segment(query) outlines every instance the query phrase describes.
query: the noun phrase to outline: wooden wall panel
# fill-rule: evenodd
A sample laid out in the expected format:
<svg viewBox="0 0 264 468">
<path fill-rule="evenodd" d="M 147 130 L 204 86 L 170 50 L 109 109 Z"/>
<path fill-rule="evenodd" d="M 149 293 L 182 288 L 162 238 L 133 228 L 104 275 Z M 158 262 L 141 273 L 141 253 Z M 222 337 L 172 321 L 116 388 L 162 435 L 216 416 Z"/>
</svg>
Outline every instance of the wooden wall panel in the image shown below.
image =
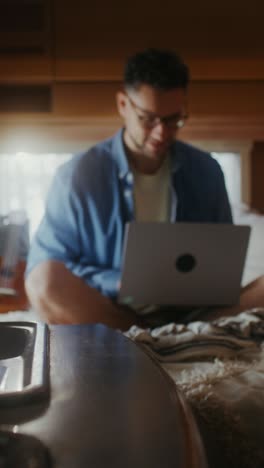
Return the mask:
<svg viewBox="0 0 264 468">
<path fill-rule="evenodd" d="M 53 21 L 54 17 L 52 8 L 53 0 L 1 0 L 0 21 L 0 83 L 11 84 L 19 82 L 33 83 L 46 82 L 52 81 L 54 68 L 53 65 Z"/>
<path fill-rule="evenodd" d="M 190 0 L 179 4 L 173 0 L 164 0 L 161 7 L 159 2 L 135 0 L 129 5 L 120 0 L 89 2 L 85 0 L 39 0 L 45 15 L 42 23 L 28 27 L 29 21 L 27 16 L 20 16 L 16 24 L 19 30 L 9 31 L 4 30 L 5 21 L 3 17 L 0 29 L 0 82 L 29 81 L 102 81 L 117 81 L 121 79 L 124 62 L 128 55 L 146 47 L 167 47 L 178 51 L 190 66 L 194 80 L 231 80 L 264 79 L 264 38 L 263 31 L 264 3 L 258 0 L 247 2 L 224 0 L 220 2 Z M 8 6 L 9 0 L 4 0 Z"/>
<path fill-rule="evenodd" d="M 41 84 L 39 83 L 47 84 L 52 82 L 53 68 L 52 60 L 48 54 L 42 54 L 38 55 L 34 54 L 25 54 L 23 53 L 18 55 L 12 56 L 8 55 L 0 56 L 0 83 L 5 84 L 10 84 L 10 85 L 18 83 L 33 84 Z"/>
<path fill-rule="evenodd" d="M 264 140 L 264 82 L 224 82 L 220 81 L 208 82 L 195 82 L 191 84 L 189 102 L 189 109 L 190 117 L 180 135 L 185 140 L 249 141 Z M 115 101 L 115 95 L 121 84 L 120 82 L 89 82 L 87 83 L 55 83 L 52 87 L 52 102 L 50 112 L 42 113 L 38 112 L 32 113 L 0 113 L 0 127 L 32 126 L 36 128 L 46 127 L 46 138 L 53 138 L 55 129 L 59 129 L 58 138 L 60 138 L 64 130 L 67 142 L 74 141 L 95 141 L 108 136 L 122 125 L 122 121 L 118 116 Z"/>
<path fill-rule="evenodd" d="M 93 82 L 81 83 L 56 83 L 54 86 L 54 114 L 58 116 L 69 118 L 74 116 L 79 117 L 115 117 L 117 112 L 115 102 L 115 97 L 116 93 L 121 86 L 121 82 Z"/>
<path fill-rule="evenodd" d="M 230 56 L 228 53 L 216 54 L 215 51 L 204 53 L 205 52 L 196 53 L 192 51 L 182 52 L 182 56 L 190 68 L 190 72 L 193 80 L 264 80 L 264 53 L 253 54 L 251 53 L 240 55 Z M 126 49 L 123 53 L 120 49 L 118 58 L 114 52 L 105 48 L 104 52 L 99 50 L 97 56 L 84 56 L 86 57 L 64 55 L 56 57 L 54 74 L 55 80 L 59 82 L 102 81 L 119 81 L 122 77 L 124 64 L 126 59 L 130 54 L 140 49 L 140 45 L 137 49 L 133 50 Z M 160 42 L 154 45 L 161 47 Z M 167 47 L 168 43 L 163 45 Z M 179 51 L 174 48 L 177 53 Z"/>
<path fill-rule="evenodd" d="M 193 81 L 191 84 L 189 92 L 189 112 L 194 117 L 215 117 L 213 116 L 225 117 L 236 116 L 249 119 L 264 117 L 264 81 L 257 81 Z M 81 116 L 94 117 L 114 116 L 116 113 L 115 98 L 116 91 L 122 87 L 121 82 L 88 82 L 86 83 L 58 83 L 54 85 L 54 113 L 59 116 L 63 116 L 67 117 L 72 116 L 80 117 Z"/>
<path fill-rule="evenodd" d="M 251 118 L 264 116 L 264 81 L 245 81 L 241 80 L 231 81 L 227 80 L 207 81 L 195 81 L 191 84 L 189 93 L 190 109 L 191 113 L 195 116 L 225 116 L 227 117 L 236 115 L 240 117 Z"/>
<path fill-rule="evenodd" d="M 263 181 L 264 177 L 264 138 L 263 141 L 258 141 L 254 143 L 251 153 L 251 206 L 255 209 L 259 210 L 262 213 L 264 213 L 264 185 Z"/>
<path fill-rule="evenodd" d="M 110 2 L 106 0 L 92 3 L 81 0 L 55 0 L 56 47 L 56 79 L 61 80 L 78 80 L 82 79 L 93 80 L 117 80 L 121 77 L 124 61 L 129 54 L 146 47 L 164 47 L 173 48 L 181 54 L 190 65 L 194 79 L 264 79 L 263 57 L 264 53 L 263 16 L 264 10 L 263 1 L 254 3 L 224 0 L 220 2 L 202 1 L 176 2 L 172 0 L 163 0 L 162 5 L 158 2 L 135 0 L 129 6 L 124 2 L 114 0 Z"/>
</svg>

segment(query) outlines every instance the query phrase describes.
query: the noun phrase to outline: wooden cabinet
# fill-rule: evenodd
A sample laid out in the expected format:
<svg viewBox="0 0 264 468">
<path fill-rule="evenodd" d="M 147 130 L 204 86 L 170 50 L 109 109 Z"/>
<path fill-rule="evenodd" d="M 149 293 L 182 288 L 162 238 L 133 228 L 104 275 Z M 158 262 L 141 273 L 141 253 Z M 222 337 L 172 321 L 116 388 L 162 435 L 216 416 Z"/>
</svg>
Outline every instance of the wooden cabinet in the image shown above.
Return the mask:
<svg viewBox="0 0 264 468">
<path fill-rule="evenodd" d="M 264 63 L 263 58 L 264 38 L 262 31 L 264 4 L 253 5 L 246 2 L 224 0 L 216 4 L 208 0 L 201 2 L 191 1 L 178 3 L 171 0 L 163 0 L 162 5 L 149 1 L 134 0 L 129 6 L 120 0 L 92 2 L 81 0 L 55 0 L 54 18 L 56 34 L 55 69 L 56 79 L 73 81 L 88 80 L 120 80 L 125 58 L 136 51 L 146 47 L 165 47 L 174 49 L 182 54 L 191 67 L 193 79 L 264 79 Z"/>
<path fill-rule="evenodd" d="M 83 136 L 94 141 L 108 135 L 120 125 L 115 106 L 115 92 L 121 84 L 124 64 L 126 57 L 144 47 L 161 47 L 173 49 L 181 54 L 190 67 L 192 82 L 190 89 L 190 119 L 181 135 L 188 140 L 195 139 L 264 140 L 264 37 L 262 30 L 264 3 L 259 1 L 256 5 L 238 0 L 223 0 L 216 4 L 208 0 L 203 0 L 202 4 L 193 0 L 179 4 L 172 0 L 164 0 L 161 6 L 150 1 L 135 0 L 129 5 L 120 0 L 93 2 L 83 0 L 0 0 L 0 126 L 8 124 L 14 127 L 15 121 L 27 125 L 60 122 L 82 127 Z M 51 134 L 53 128 L 51 124 L 47 131 Z"/>
<path fill-rule="evenodd" d="M 52 79 L 52 11 L 52 0 L 1 0 L 0 9 L 0 82 L 4 83 L 25 82 L 46 82 Z"/>
<path fill-rule="evenodd" d="M 264 4 L 259 2 L 255 6 L 246 2 L 224 0 L 215 4 L 208 0 L 204 0 L 202 4 L 193 0 L 179 4 L 172 0 L 164 0 L 162 5 L 147 1 L 136 0 L 129 6 L 121 0 L 91 2 L 82 0 L 0 0 L 0 81 L 5 82 L 22 81 L 26 82 L 69 81 L 119 81 L 122 75 L 123 65 L 127 56 L 144 47 L 160 47 L 171 48 L 179 52 L 190 65 L 193 80 L 264 80 L 264 62 L 263 58 L 264 38 L 262 31 Z"/>
</svg>

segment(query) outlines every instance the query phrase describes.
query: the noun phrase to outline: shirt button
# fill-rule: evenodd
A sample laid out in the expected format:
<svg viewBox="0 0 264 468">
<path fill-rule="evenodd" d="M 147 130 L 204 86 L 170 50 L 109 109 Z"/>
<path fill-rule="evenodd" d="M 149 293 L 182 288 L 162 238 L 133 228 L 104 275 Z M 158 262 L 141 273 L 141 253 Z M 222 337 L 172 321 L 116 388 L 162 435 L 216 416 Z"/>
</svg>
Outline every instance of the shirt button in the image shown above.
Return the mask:
<svg viewBox="0 0 264 468">
<path fill-rule="evenodd" d="M 133 175 L 130 173 L 128 173 L 126 177 L 126 179 L 127 183 L 131 184 L 133 181 Z"/>
</svg>

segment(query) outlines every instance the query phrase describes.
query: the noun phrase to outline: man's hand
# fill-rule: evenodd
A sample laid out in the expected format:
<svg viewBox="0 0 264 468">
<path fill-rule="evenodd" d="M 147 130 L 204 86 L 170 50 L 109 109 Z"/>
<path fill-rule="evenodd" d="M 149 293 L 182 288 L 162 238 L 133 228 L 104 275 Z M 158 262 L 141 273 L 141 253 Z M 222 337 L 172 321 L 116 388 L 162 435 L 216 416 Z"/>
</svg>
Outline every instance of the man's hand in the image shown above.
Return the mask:
<svg viewBox="0 0 264 468">
<path fill-rule="evenodd" d="M 28 297 L 33 308 L 46 322 L 56 324 L 102 323 L 116 329 L 127 330 L 133 325 L 141 323 L 132 309 L 125 307 L 118 307 L 110 300 L 102 295 L 95 289 L 86 284 L 83 280 L 71 273 L 62 262 L 50 260 L 37 265 L 29 274 L 25 284 Z"/>
</svg>

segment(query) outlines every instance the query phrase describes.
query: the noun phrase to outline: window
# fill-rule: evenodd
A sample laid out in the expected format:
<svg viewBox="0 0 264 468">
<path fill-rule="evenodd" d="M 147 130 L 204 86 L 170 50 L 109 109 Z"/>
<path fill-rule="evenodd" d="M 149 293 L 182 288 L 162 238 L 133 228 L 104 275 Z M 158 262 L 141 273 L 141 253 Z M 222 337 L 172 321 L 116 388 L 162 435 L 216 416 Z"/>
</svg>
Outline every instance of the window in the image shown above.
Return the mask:
<svg viewBox="0 0 264 468">
<path fill-rule="evenodd" d="M 239 153 L 221 152 L 211 152 L 212 156 L 217 160 L 221 167 L 224 174 L 226 186 L 229 197 L 231 204 L 237 204 L 241 203 L 241 159 Z"/>
<path fill-rule="evenodd" d="M 30 236 L 31 238 L 40 221 L 44 211 L 45 200 L 50 183 L 57 167 L 72 157 L 72 154 L 41 154 L 18 153 L 14 154 L 4 154 L 0 155 L 0 214 L 5 215 L 12 211 L 21 210 L 25 210 L 29 219 L 29 224 Z"/>
</svg>

